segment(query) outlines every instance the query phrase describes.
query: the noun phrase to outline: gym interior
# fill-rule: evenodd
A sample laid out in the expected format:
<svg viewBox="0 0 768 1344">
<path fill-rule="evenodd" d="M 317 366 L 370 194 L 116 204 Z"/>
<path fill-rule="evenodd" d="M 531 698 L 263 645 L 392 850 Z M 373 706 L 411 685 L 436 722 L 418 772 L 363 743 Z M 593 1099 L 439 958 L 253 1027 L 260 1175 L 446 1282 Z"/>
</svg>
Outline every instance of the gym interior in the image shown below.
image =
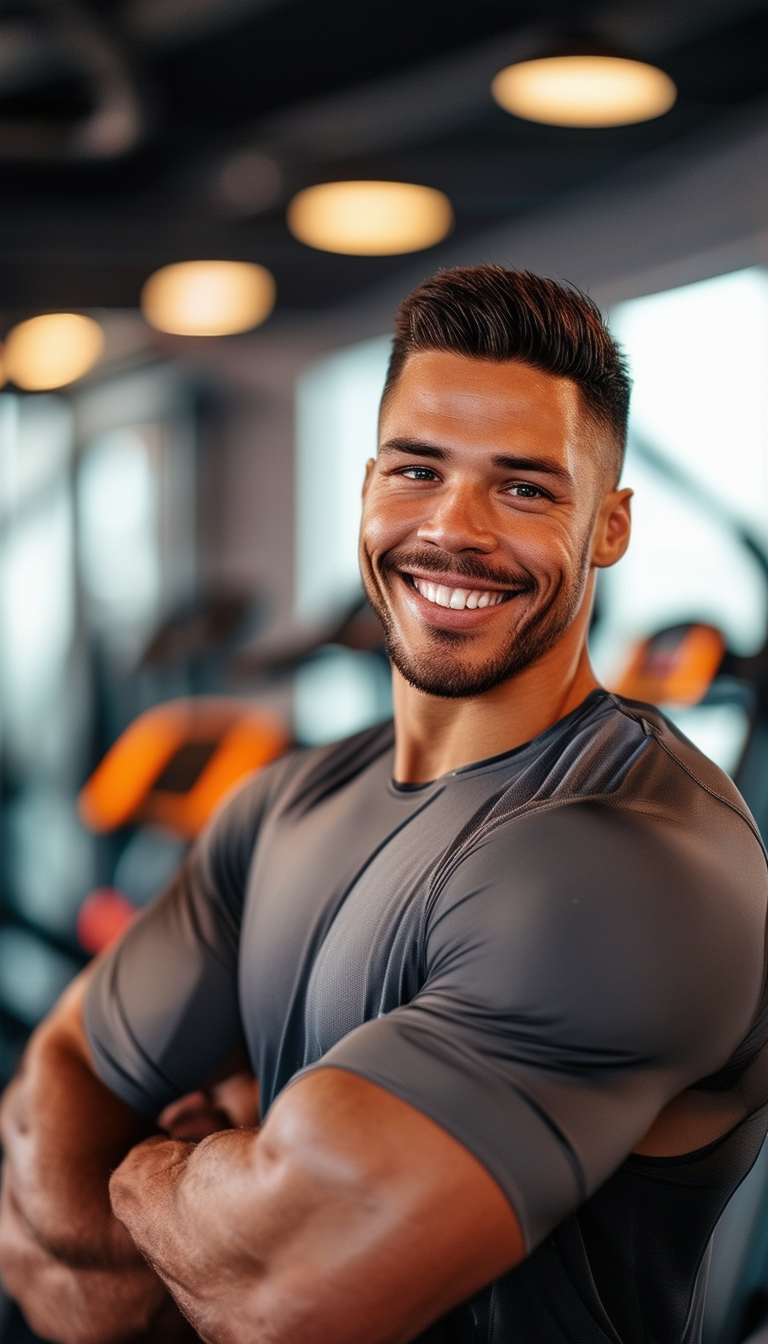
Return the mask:
<svg viewBox="0 0 768 1344">
<path fill-rule="evenodd" d="M 28 1035 L 79 969 L 118 935 L 165 884 L 226 789 L 294 744 L 322 745 L 390 717 L 392 688 L 380 625 L 361 593 L 356 551 L 363 466 L 373 452 L 394 309 L 405 293 L 437 268 L 493 262 L 570 281 L 597 300 L 627 354 L 635 383 L 624 482 L 635 490 L 633 547 L 621 565 L 600 575 L 590 640 L 595 666 L 608 688 L 656 704 L 736 781 L 768 841 L 768 4 L 763 0 L 635 0 L 631 3 L 351 0 L 8 0 L 0 17 L 0 156 L 3 160 L 0 436 L 0 1085 L 10 1078 Z M 768 1340 L 768 1149 L 764 1151 L 715 1232 L 704 1344 Z M 509 72 L 557 59 L 620 62 L 658 75 L 649 107 L 530 105 Z M 34 1339 L 12 1303 L 0 1298 L 0 1342 L 20 1344 Z"/>
</svg>

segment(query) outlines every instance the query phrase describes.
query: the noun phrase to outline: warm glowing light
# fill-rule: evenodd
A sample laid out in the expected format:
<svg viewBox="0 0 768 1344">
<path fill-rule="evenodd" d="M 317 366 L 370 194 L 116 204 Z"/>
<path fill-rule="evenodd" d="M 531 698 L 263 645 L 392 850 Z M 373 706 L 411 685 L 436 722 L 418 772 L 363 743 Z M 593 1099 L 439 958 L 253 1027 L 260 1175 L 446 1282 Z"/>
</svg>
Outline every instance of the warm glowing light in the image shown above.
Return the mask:
<svg viewBox="0 0 768 1344">
<path fill-rule="evenodd" d="M 524 119 L 555 125 L 582 127 L 599 127 L 623 125 L 647 120 L 661 115 L 670 109 L 676 100 L 677 90 L 672 80 L 660 69 L 641 62 L 617 57 L 596 55 L 572 55 L 525 61 L 508 66 L 496 75 L 491 86 L 494 98 L 505 110 Z"/>
<path fill-rule="evenodd" d="M 4 371 L 8 379 L 24 390 L 41 391 L 57 388 L 73 382 L 87 373 L 97 361 L 103 349 L 104 335 L 98 323 L 90 318 L 75 313 L 54 313 L 36 317 L 21 323 L 12 329 L 7 339 L 4 354 Z"/>
<path fill-rule="evenodd" d="M 194 261 L 169 265 L 155 272 L 147 281 L 142 290 L 141 305 L 145 318 L 155 329 L 174 334 L 192 336 L 220 336 L 240 333 L 251 329 L 263 322 L 273 309 L 276 296 L 275 282 L 270 272 L 258 264 L 227 261 Z"/>
<path fill-rule="evenodd" d="M 320 250 L 353 255 L 394 255 L 419 250 L 434 245 L 449 233 L 454 219 L 451 204 L 444 194 L 432 188 L 406 183 L 375 181 L 348 181 L 321 184 L 301 191 L 290 203 L 287 219 L 290 229 L 299 240 Z"/>
</svg>

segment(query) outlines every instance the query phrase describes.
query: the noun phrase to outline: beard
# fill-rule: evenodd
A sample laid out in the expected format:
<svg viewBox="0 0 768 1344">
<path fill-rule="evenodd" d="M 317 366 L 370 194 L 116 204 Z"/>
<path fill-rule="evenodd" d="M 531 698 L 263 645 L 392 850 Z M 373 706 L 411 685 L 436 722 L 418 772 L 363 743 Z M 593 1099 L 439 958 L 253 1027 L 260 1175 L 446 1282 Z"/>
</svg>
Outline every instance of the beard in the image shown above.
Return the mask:
<svg viewBox="0 0 768 1344">
<path fill-rule="evenodd" d="M 540 584 L 531 573 L 516 574 L 486 565 L 474 556 L 454 556 L 432 551 L 424 552 L 414 550 L 386 552 L 379 564 L 383 593 L 375 582 L 367 556 L 363 565 L 363 581 L 367 596 L 383 627 L 385 646 L 391 662 L 409 684 L 425 694 L 447 698 L 468 698 L 478 696 L 513 678 L 548 652 L 569 628 L 581 606 L 589 570 L 590 541 L 586 542 L 571 579 L 561 578 L 546 600 L 535 601 L 541 594 Z M 391 581 L 401 582 L 400 575 L 411 568 L 467 580 L 478 579 L 513 592 L 512 603 L 520 597 L 528 597 L 526 612 L 493 656 L 478 664 L 471 661 L 472 633 L 434 628 L 427 635 L 426 648 L 419 652 L 407 647 L 397 630 L 390 607 L 384 595 Z"/>
</svg>

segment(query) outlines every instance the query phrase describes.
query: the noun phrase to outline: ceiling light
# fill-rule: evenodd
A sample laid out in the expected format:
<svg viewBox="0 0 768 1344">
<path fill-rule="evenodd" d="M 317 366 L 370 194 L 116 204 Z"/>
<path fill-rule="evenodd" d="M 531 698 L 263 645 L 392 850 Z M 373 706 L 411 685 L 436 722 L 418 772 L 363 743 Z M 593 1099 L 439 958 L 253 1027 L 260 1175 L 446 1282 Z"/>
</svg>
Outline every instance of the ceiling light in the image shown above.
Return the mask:
<svg viewBox="0 0 768 1344">
<path fill-rule="evenodd" d="M 263 322 L 275 306 L 276 288 L 272 274 L 262 266 L 250 263 L 226 261 L 194 261 L 169 265 L 155 272 L 144 285 L 141 296 L 141 307 L 147 321 L 158 330 L 174 334 L 190 336 L 219 336 L 240 333 L 251 329 Z"/>
<path fill-rule="evenodd" d="M 98 323 L 89 317 L 73 313 L 53 313 L 32 318 L 14 327 L 8 336 L 4 354 L 5 371 L 8 378 L 20 388 L 30 391 L 51 390 L 73 382 L 88 372 L 98 360 L 104 346 L 104 335 Z"/>
<path fill-rule="evenodd" d="M 494 98 L 505 110 L 521 118 L 553 125 L 580 127 L 599 127 L 625 125 L 651 119 L 668 111 L 676 101 L 677 90 L 669 76 L 655 66 L 612 55 L 562 55 L 516 63 L 500 71 L 492 81 L 491 90 Z"/>
<path fill-rule="evenodd" d="M 432 246 L 448 234 L 453 224 L 453 212 L 448 198 L 438 190 L 414 184 L 380 181 L 344 181 L 317 185 L 298 192 L 289 206 L 287 218 L 290 229 L 301 242 L 320 250 L 353 255 L 390 255 L 411 252 Z"/>
</svg>

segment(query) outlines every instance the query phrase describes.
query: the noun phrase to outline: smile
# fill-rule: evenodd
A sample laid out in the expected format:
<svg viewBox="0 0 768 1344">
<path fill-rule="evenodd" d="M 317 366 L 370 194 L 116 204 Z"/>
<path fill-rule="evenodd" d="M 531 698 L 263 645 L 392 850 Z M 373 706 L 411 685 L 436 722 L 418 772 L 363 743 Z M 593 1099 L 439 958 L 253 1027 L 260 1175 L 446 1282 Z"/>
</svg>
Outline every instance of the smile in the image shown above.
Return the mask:
<svg viewBox="0 0 768 1344">
<path fill-rule="evenodd" d="M 453 610 L 477 609 L 499 605 L 513 596 L 511 592 L 499 590 L 461 588 L 435 583 L 407 573 L 406 579 L 424 599 L 438 606 Z"/>
</svg>

